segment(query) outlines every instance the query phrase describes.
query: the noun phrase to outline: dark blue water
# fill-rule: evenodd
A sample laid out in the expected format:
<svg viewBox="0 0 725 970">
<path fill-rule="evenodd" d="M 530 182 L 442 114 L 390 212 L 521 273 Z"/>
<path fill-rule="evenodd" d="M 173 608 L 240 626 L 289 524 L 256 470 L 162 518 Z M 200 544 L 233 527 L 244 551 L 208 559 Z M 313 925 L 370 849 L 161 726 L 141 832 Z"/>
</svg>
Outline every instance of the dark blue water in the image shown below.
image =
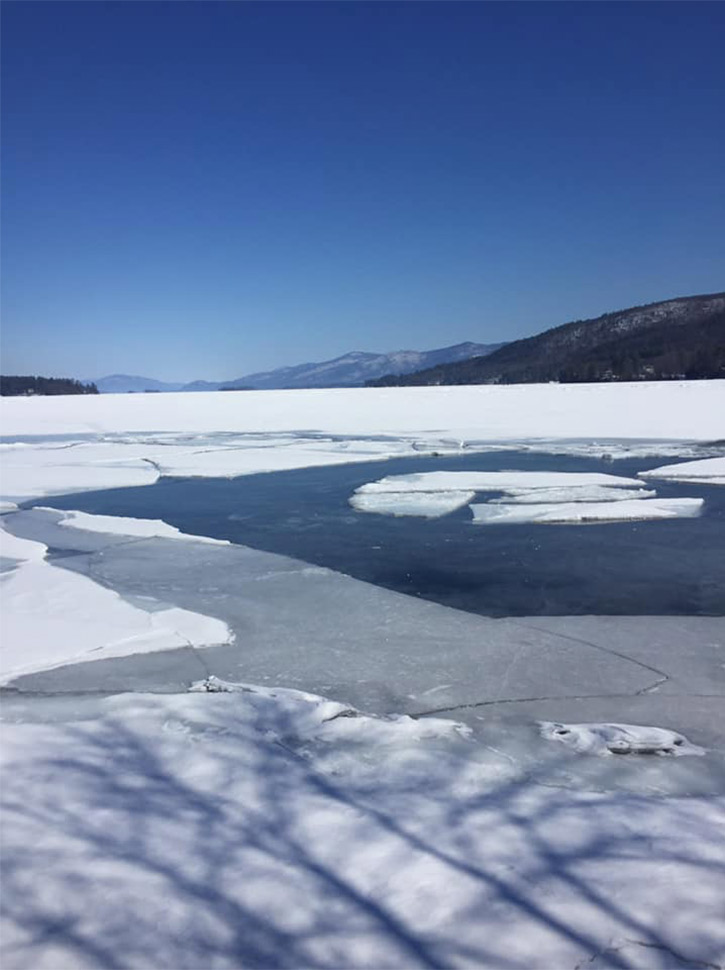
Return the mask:
<svg viewBox="0 0 725 970">
<path fill-rule="evenodd" d="M 384 516 L 353 511 L 347 499 L 362 484 L 389 475 L 436 470 L 515 470 L 594 471 L 630 476 L 657 464 L 656 460 L 603 461 L 595 459 L 503 452 L 442 458 L 410 458 L 224 479 L 165 479 L 152 486 L 77 494 L 38 503 L 102 514 L 160 518 L 186 532 L 219 538 L 326 566 L 371 583 L 461 609 L 491 616 L 530 615 L 617 614 L 631 615 L 696 614 L 725 615 L 725 488 L 658 483 L 654 486 L 661 497 L 704 497 L 706 502 L 702 518 L 593 525 L 549 525 L 473 526 L 467 507 L 438 520 Z"/>
</svg>

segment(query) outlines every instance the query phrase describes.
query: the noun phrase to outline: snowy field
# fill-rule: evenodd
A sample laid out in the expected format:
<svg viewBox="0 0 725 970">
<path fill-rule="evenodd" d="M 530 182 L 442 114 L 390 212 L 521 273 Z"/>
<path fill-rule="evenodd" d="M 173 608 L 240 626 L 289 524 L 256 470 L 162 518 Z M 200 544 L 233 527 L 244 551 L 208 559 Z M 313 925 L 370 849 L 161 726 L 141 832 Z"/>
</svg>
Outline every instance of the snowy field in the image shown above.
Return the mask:
<svg viewBox="0 0 725 970">
<path fill-rule="evenodd" d="M 492 620 L 403 596 L 306 563 L 182 533 L 164 522 L 53 509 L 52 495 L 154 483 L 161 475 L 215 477 L 378 460 L 381 474 L 349 498 L 353 506 L 371 514 L 437 517 L 470 504 L 473 521 L 600 521 L 700 515 L 702 498 L 658 498 L 658 482 L 724 485 L 725 381 L 685 383 L 422 388 L 3 399 L 1 556 L 3 725 L 3 967 L 31 970 L 97 967 L 279 967 L 696 968 L 725 966 L 725 621 L 718 617 L 566 617 Z M 651 468 L 637 477 L 567 473 L 441 473 L 385 477 L 385 459 L 505 449 L 651 459 Z M 16 510 L 26 500 L 40 500 L 40 508 Z M 312 679 L 317 691 L 291 689 Z"/>
</svg>

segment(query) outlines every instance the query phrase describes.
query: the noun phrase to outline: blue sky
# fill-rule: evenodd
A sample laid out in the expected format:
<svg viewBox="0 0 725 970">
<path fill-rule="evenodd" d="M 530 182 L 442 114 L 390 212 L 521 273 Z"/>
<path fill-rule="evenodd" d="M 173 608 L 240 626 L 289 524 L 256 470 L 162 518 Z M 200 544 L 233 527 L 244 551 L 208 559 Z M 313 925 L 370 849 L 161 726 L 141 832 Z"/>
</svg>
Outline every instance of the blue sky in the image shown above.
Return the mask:
<svg viewBox="0 0 725 970">
<path fill-rule="evenodd" d="M 427 349 L 467 340 L 487 342 L 515 339 L 567 321 L 657 299 L 725 289 L 725 60 L 722 56 L 725 8 L 722 3 L 212 2 L 11 2 L 3 2 L 3 288 L 2 371 L 89 377 L 124 371 L 169 379 L 229 379 L 260 369 L 335 356 L 349 350 Z"/>
</svg>

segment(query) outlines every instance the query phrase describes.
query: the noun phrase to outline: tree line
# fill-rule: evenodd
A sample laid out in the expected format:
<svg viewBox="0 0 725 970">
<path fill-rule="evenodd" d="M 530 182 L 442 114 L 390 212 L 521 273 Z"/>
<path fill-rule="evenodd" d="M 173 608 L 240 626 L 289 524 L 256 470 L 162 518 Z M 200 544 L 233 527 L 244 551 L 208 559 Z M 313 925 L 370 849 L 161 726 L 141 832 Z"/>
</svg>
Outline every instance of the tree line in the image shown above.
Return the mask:
<svg viewBox="0 0 725 970">
<path fill-rule="evenodd" d="M 9 375 L 0 377 L 0 396 L 60 395 L 81 394 L 99 394 L 98 387 L 93 383 L 83 383 L 77 380 L 69 378 L 49 378 L 38 376 L 21 376 Z"/>
</svg>

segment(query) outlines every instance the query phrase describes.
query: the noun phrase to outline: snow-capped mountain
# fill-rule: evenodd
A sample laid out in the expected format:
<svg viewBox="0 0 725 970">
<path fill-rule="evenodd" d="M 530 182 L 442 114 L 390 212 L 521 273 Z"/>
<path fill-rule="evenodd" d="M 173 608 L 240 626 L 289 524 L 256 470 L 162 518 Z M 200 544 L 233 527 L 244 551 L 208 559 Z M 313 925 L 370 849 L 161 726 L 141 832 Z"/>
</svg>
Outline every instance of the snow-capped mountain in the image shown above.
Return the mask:
<svg viewBox="0 0 725 970">
<path fill-rule="evenodd" d="M 502 344 L 487 345 L 467 342 L 430 351 L 403 350 L 387 354 L 379 354 L 355 351 L 327 361 L 308 363 L 250 374 L 222 385 L 223 389 L 242 387 L 258 389 L 265 389 L 361 386 L 368 380 L 375 379 L 385 374 L 406 374 L 425 368 L 486 355 L 499 348 Z"/>
<path fill-rule="evenodd" d="M 454 346 L 428 351 L 405 350 L 386 354 L 352 352 L 328 361 L 308 363 L 247 375 L 230 382 L 211 382 L 200 380 L 187 383 L 163 382 L 150 378 L 117 374 L 93 380 L 100 393 L 127 393 L 253 389 L 271 389 L 360 386 L 366 381 L 391 373 L 400 375 L 437 365 L 489 354 L 503 345 L 499 344 L 488 345 L 466 342 Z"/>
</svg>

